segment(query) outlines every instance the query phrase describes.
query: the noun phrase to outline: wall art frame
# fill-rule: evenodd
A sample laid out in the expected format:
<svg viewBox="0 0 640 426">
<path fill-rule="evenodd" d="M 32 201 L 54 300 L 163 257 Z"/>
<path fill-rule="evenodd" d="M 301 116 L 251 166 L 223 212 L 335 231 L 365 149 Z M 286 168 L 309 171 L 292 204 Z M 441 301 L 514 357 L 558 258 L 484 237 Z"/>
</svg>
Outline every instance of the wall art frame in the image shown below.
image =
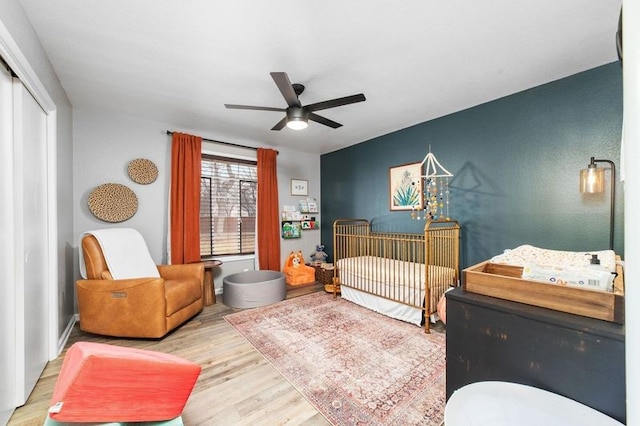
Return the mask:
<svg viewBox="0 0 640 426">
<path fill-rule="evenodd" d="M 308 181 L 301 179 L 291 179 L 290 185 L 290 189 L 291 195 L 296 196 L 308 196 Z"/>
<path fill-rule="evenodd" d="M 389 170 L 389 203 L 391 211 L 401 211 L 422 210 L 424 207 L 422 176 L 422 163 L 416 162 L 390 167 Z"/>
</svg>

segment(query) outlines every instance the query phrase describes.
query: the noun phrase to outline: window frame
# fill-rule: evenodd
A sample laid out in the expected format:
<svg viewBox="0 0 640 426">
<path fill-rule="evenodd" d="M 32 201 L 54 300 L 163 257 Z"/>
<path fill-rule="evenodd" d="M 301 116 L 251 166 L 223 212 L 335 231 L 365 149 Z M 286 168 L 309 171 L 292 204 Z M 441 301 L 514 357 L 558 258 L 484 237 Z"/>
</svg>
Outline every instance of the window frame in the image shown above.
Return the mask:
<svg viewBox="0 0 640 426">
<path fill-rule="evenodd" d="M 216 177 L 214 173 L 201 173 L 201 182 L 209 181 L 209 200 L 208 215 L 204 216 L 202 210 L 200 216 L 201 224 L 209 219 L 209 228 L 207 233 L 200 232 L 200 239 L 201 249 L 208 246 L 209 250 L 203 250 L 200 256 L 203 260 L 222 257 L 227 258 L 249 258 L 254 257 L 257 249 L 257 236 L 255 226 L 257 222 L 257 158 L 241 157 L 224 153 L 214 153 L 203 150 L 200 170 L 204 169 L 205 162 L 230 163 L 234 165 L 247 165 L 253 167 L 253 172 L 248 180 L 247 175 L 237 176 L 233 179 L 237 185 L 236 193 L 238 197 L 237 203 L 233 208 L 238 210 L 237 215 L 228 216 L 214 216 L 214 210 L 215 202 L 214 181 Z M 234 238 L 228 240 L 236 243 L 237 250 L 229 252 L 216 252 L 214 239 L 216 234 L 214 227 L 220 228 L 221 224 L 214 225 L 215 217 L 222 221 L 237 218 L 237 231 Z M 243 196 L 243 185 L 249 182 L 255 183 L 252 192 L 254 197 L 255 205 L 249 208 L 249 213 L 253 210 L 254 216 L 247 215 L 247 209 L 242 206 Z M 254 226 L 253 233 L 253 245 L 248 251 L 243 245 L 243 232 L 246 232 L 242 218 L 252 218 Z M 200 207 L 204 206 L 202 197 L 205 192 L 204 187 L 201 191 Z M 205 241 L 208 235 L 209 241 Z"/>
</svg>

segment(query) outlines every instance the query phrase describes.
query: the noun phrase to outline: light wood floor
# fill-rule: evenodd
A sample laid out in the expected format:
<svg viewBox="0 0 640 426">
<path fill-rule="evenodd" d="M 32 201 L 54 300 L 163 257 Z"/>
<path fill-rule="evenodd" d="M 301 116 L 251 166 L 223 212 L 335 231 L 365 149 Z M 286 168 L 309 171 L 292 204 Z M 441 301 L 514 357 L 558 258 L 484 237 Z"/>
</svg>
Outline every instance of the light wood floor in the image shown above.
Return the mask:
<svg viewBox="0 0 640 426">
<path fill-rule="evenodd" d="M 325 418 L 282 377 L 259 353 L 224 320 L 223 316 L 236 310 L 223 305 L 219 296 L 217 304 L 203 308 L 203 312 L 161 340 L 141 340 L 109 338 L 83 333 L 76 324 L 66 347 L 78 341 L 85 341 L 105 343 L 169 353 L 197 363 L 202 366 L 203 370 L 183 412 L 183 421 L 187 425 L 329 425 Z M 26 404 L 16 409 L 8 425 L 43 425 L 63 358 L 67 348 L 55 361 L 49 362 Z M 313 285 L 288 290 L 288 298 L 321 290 L 321 285 Z"/>
</svg>

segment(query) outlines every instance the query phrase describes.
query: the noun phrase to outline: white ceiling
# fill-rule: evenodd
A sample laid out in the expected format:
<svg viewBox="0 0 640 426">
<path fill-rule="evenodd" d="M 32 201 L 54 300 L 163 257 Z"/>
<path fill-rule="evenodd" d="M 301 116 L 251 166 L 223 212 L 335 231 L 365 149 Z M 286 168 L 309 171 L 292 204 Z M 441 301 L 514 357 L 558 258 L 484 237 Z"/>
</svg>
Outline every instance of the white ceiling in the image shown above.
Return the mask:
<svg viewBox="0 0 640 426">
<path fill-rule="evenodd" d="M 614 40 L 621 0 L 353 0 L 294 1 L 290 0 L 20 0 L 73 106 L 106 108 L 183 127 L 169 130 L 198 129 L 203 137 L 238 143 L 269 145 L 319 153 L 329 152 L 617 60 Z M 224 103 L 287 107 L 269 73 L 273 70 L 287 72 L 291 81 L 307 86 L 300 98 L 303 105 L 364 92 L 367 101 L 322 111 L 318 113 L 344 125 L 337 130 L 312 122 L 306 130 L 270 130 L 284 115 L 280 112 L 225 109 Z"/>
</svg>

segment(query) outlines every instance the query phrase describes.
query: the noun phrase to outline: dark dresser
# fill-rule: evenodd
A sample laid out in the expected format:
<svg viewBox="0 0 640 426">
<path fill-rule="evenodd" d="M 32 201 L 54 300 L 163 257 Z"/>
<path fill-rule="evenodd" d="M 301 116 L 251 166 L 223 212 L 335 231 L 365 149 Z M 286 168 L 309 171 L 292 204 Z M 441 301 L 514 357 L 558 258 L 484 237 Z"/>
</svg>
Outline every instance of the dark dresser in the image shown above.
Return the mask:
<svg viewBox="0 0 640 426">
<path fill-rule="evenodd" d="M 469 383 L 490 380 L 514 382 L 541 388 L 577 401 L 595 409 L 625 424 L 625 342 L 623 325 L 504 300 L 463 291 L 461 287 L 446 293 L 447 303 L 446 392 L 448 400 L 454 391 Z"/>
</svg>

